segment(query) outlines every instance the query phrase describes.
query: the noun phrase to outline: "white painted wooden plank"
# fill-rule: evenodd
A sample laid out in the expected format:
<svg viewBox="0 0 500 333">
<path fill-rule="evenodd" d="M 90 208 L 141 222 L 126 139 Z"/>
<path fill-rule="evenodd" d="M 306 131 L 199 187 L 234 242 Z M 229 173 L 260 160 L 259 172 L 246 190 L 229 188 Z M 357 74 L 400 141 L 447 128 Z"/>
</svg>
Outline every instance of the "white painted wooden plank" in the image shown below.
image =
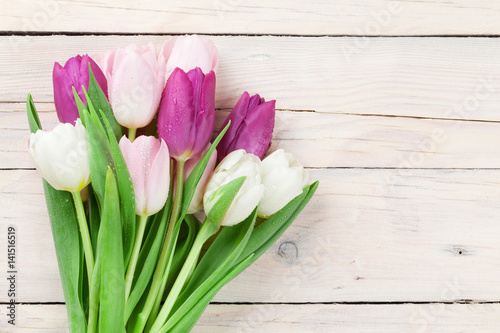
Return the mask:
<svg viewBox="0 0 500 333">
<path fill-rule="evenodd" d="M 391 117 L 347 115 L 305 112 L 278 111 L 277 115 L 272 150 L 282 148 L 295 154 L 298 160 L 308 167 L 386 167 L 409 168 L 500 168 L 500 122 L 488 122 L 437 120 Z M 29 132 L 24 104 L 0 103 L 0 168 L 29 168 L 34 166 L 27 152 Z M 47 129 L 53 128 L 58 122 L 55 112 L 40 112 L 42 126 Z M 218 111 L 216 129 L 220 128 L 228 111 Z M 41 110 L 49 110 L 51 105 L 40 103 Z"/>
<path fill-rule="evenodd" d="M 327 38 L 282 37 L 216 36 L 212 37 L 220 52 L 220 66 L 217 85 L 217 108 L 232 108 L 244 90 L 260 94 L 268 99 L 277 99 L 278 109 L 301 110 L 313 110 L 321 112 L 391 115 L 455 119 L 500 120 L 498 109 L 500 100 L 500 38 Z M 62 62 L 79 53 L 98 54 L 110 48 L 124 46 L 130 43 L 142 43 L 153 42 L 159 47 L 168 36 L 2 36 L 0 40 L 0 101 L 25 101 L 28 92 L 32 93 L 36 102 L 52 102 L 52 70 L 54 61 Z"/>
<path fill-rule="evenodd" d="M 466 333 L 496 333 L 500 324 L 500 304 L 433 304 L 370 305 L 321 304 L 291 305 L 266 304 L 258 305 L 246 305 L 230 304 L 226 305 L 210 304 L 192 331 L 194 333 L 240 333 L 247 332 L 258 333 L 270 332 L 274 333 L 281 332 L 301 333 L 305 332 L 332 333 L 399 333 L 403 332 L 422 333 L 434 332 L 445 333 L 461 332 Z M 0 322 L 0 330 L 11 332 L 36 332 L 65 333 L 68 329 L 64 305 L 18 305 L 16 327 L 8 326 L 5 319 Z M 6 318 L 6 309 L 2 306 L 0 311 L 1 317 Z"/>
<path fill-rule="evenodd" d="M 325 169 L 311 171 L 311 179 L 319 179 L 321 183 L 316 196 L 295 222 L 276 244 L 252 266 L 221 290 L 215 300 L 221 302 L 391 302 L 477 300 L 500 301 L 500 285 L 497 280 L 500 273 L 500 230 L 497 225 L 500 212 L 500 170 L 453 170 Z M 10 224 L 18 228 L 18 302 L 59 302 L 63 300 L 40 178 L 33 170 L 2 170 L 0 174 L 0 219 L 3 228 Z M 0 278 L 0 290 L 5 290 L 7 281 Z M 6 256 L 1 256 L 0 267 L 5 267 Z M 0 295 L 0 302 L 6 302 L 7 295 Z"/>
<path fill-rule="evenodd" d="M 158 0 L 137 1 L 62 1 L 44 0 L 33 3 L 28 0 L 21 0 L 13 3 L 3 2 L 0 13 L 1 31 L 28 31 L 33 32 L 44 31 L 154 33 L 187 33 L 276 34 L 321 35 L 327 34 L 376 35 L 391 35 L 496 34 L 500 33 L 499 15 L 500 5 L 495 0 L 481 0 L 471 1 L 451 0 L 407 1 L 367 0 L 335 1 L 324 0 L 304 1 L 296 0 L 283 2 L 279 1 L 259 0 L 250 3 L 239 0 L 216 0 L 212 1 L 194 0 L 179 2 L 166 2 Z"/>
</svg>

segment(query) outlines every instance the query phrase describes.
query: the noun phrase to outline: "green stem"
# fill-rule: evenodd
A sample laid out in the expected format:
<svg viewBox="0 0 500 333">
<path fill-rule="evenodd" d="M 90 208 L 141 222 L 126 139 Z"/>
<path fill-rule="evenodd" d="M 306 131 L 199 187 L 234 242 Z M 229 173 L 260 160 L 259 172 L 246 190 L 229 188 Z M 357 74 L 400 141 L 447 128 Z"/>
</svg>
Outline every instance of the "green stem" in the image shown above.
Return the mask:
<svg viewBox="0 0 500 333">
<path fill-rule="evenodd" d="M 161 253 L 156 266 L 150 290 L 148 294 L 142 311 L 138 316 L 133 332 L 138 333 L 143 332 L 144 327 L 146 324 L 157 297 L 161 298 L 163 294 L 160 291 L 164 275 L 169 275 L 166 271 L 170 266 L 171 256 L 173 246 L 176 240 L 172 241 L 174 237 L 174 232 L 176 228 L 178 216 L 181 208 L 182 202 L 184 175 L 184 165 L 185 161 L 177 161 L 177 175 L 175 193 L 172 211 L 166 236 L 162 248 Z"/>
<path fill-rule="evenodd" d="M 147 323 L 145 332 L 150 332 L 152 326 L 157 316 L 160 309 L 161 302 L 163 297 L 163 293 L 160 293 L 158 298 L 157 296 L 156 299 L 153 305 L 150 315 L 150 319 Z M 165 290 L 168 278 L 168 272 L 169 272 L 171 268 L 172 254 L 171 255 L 166 268 L 164 276 L 163 276 L 161 285 L 159 290 Z M 175 244 L 173 244 L 173 247 L 175 247 Z M 173 255 L 174 251 L 171 251 Z"/>
<path fill-rule="evenodd" d="M 76 192 L 71 192 L 76 210 L 78 219 L 79 227 L 83 245 L 84 250 L 84 254 L 86 262 L 87 273 L 89 285 L 89 291 L 91 288 L 91 283 L 93 274 L 94 260 L 93 251 L 89 232 L 82 201 L 80 191 L 74 191 Z"/>
<path fill-rule="evenodd" d="M 100 271 L 99 263 L 98 259 L 95 266 L 90 292 L 89 303 L 89 313 L 88 326 L 87 333 L 95 333 L 97 328 L 98 310 L 99 306 L 100 294 L 100 280 L 99 269 Z"/>
<path fill-rule="evenodd" d="M 172 288 L 169 293 L 165 302 L 160 312 L 151 328 L 150 332 L 158 332 L 166 321 L 180 293 L 197 262 L 201 250 L 205 242 L 217 231 L 218 227 L 206 220 L 202 225 L 186 260 Z"/>
<path fill-rule="evenodd" d="M 135 270 L 140 251 L 141 247 L 147 220 L 148 216 L 141 215 L 139 219 L 139 223 L 134 243 L 133 249 L 127 270 L 125 281 L 125 302 L 128 298 L 129 297 L 135 272 Z"/>
<path fill-rule="evenodd" d="M 135 128 L 129 128 L 128 131 L 128 137 L 131 142 L 133 142 L 135 140 L 136 134 L 137 129 Z"/>
</svg>

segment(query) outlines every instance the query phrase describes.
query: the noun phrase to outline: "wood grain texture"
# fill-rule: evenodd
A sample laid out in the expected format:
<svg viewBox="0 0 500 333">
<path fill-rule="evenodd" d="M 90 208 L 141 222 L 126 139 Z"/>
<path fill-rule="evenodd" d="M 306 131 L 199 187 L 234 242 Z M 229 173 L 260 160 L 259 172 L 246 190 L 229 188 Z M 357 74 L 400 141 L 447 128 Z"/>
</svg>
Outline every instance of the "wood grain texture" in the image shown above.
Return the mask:
<svg viewBox="0 0 500 333">
<path fill-rule="evenodd" d="M 258 333 L 270 332 L 275 333 L 289 332 L 294 333 L 312 332 L 323 333 L 396 333 L 406 332 L 417 333 L 427 333 L 431 332 L 448 333 L 462 332 L 467 333 L 495 333 L 500 325 L 500 304 L 437 304 L 370 305 L 315 304 L 301 305 L 272 305 L 268 304 L 254 305 L 220 305 L 210 304 L 191 333 L 243 333 L 247 332 Z M 16 327 L 7 326 L 4 320 L 0 322 L 0 330 L 16 333 L 29 332 L 65 333 L 68 329 L 64 305 L 19 305 Z M 5 317 L 6 308 L 0 307 L 0 316 Z"/>
<path fill-rule="evenodd" d="M 321 182 L 315 197 L 285 234 L 252 266 L 221 290 L 214 300 L 221 302 L 414 302 L 469 300 L 482 301 L 500 300 L 498 277 L 500 273 L 500 250 L 498 220 L 500 212 L 500 170 L 413 170 L 391 169 L 312 169 L 311 178 Z M 14 225 L 18 230 L 19 302 L 63 302 L 40 176 L 33 170 L 2 170 L 0 174 L 0 219 L 4 225 Z M 0 279 L 0 290 L 5 290 L 7 280 Z M 0 266 L 5 266 L 6 256 L 0 258 Z M 0 301 L 6 301 L 6 294 L 0 294 Z"/>
<path fill-rule="evenodd" d="M 308 112 L 277 111 L 272 150 L 279 148 L 292 152 L 306 167 L 383 167 L 406 168 L 500 168 L 500 123 L 494 122 L 443 120 L 371 116 L 348 115 Z M 27 152 L 29 133 L 24 103 L 0 103 L 0 168 L 34 168 L 33 162 Z M 53 105 L 48 103 L 38 103 L 42 125 L 46 129 L 52 129 L 58 122 L 57 117 L 53 111 Z M 218 111 L 216 129 L 221 127 L 229 111 Z"/>
<path fill-rule="evenodd" d="M 220 53 L 216 101 L 218 127 L 244 90 L 277 100 L 277 118 L 272 149 L 283 148 L 293 153 L 310 170 L 311 178 L 321 180 L 319 191 L 293 225 L 256 263 L 222 289 L 192 332 L 390 332 L 497 332 L 500 325 L 500 229 L 497 222 L 500 211 L 500 39 L 488 37 L 500 35 L 500 2 L 492 0 L 436 0 L 406 1 L 368 0 L 334 1 L 326 0 L 298 1 L 190 0 L 167 4 L 161 0 L 131 1 L 49 0 L 0 2 L 0 128 L 0 227 L 15 226 L 17 230 L 17 303 L 17 327 L 7 326 L 7 305 L 0 306 L 0 332 L 67 332 L 66 312 L 64 303 L 41 180 L 26 152 L 29 134 L 24 103 L 28 92 L 32 93 L 45 128 L 53 128 L 57 122 L 52 101 L 52 62 L 62 62 L 77 54 L 98 55 L 111 48 L 153 42 L 158 49 L 170 34 L 198 33 L 211 35 Z M 7 290 L 7 280 L 0 278 L 0 290 Z M 0 293 L 0 303 L 8 302 L 7 293 Z M 6 267 L 6 256 L 0 256 L 0 267 Z"/>
<path fill-rule="evenodd" d="M 321 37 L 315 38 L 258 36 L 213 36 L 213 40 L 219 49 L 220 63 L 217 79 L 216 107 L 230 110 L 244 90 L 260 94 L 267 99 L 277 99 L 277 109 L 294 110 L 311 110 L 328 113 L 368 114 L 434 118 L 496 121 L 500 120 L 499 108 L 500 100 L 500 38 L 344 38 Z M 69 57 L 82 53 L 98 54 L 115 47 L 122 47 L 128 44 L 153 42 L 159 48 L 168 36 L 2 36 L 0 40 L 0 102 L 25 102 L 28 91 L 33 94 L 35 102 L 52 102 L 52 70 L 54 61 L 65 62 Z"/>
<path fill-rule="evenodd" d="M 59 32 L 164 33 L 219 33 L 242 34 L 355 35 L 452 35 L 460 34 L 487 35 L 500 33 L 499 13 L 500 5 L 495 0 L 480 0 L 472 1 L 450 0 L 403 1 L 369 0 L 336 1 L 322 0 L 306 1 L 294 0 L 285 2 L 279 1 L 257 0 L 250 3 L 240 0 L 194 0 L 166 3 L 160 0 L 132 1 L 64 1 L 44 0 L 34 3 L 28 0 L 23 0 L 12 3 L 1 1 L 0 28 L 4 31 L 38 32 L 42 31 Z"/>
</svg>

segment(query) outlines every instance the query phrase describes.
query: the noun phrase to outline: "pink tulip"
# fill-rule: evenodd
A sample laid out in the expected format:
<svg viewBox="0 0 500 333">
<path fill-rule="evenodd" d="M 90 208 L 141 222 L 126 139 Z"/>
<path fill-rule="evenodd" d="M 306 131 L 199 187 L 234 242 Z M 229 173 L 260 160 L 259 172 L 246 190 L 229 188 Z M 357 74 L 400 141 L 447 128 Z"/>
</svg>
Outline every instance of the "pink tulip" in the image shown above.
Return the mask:
<svg viewBox="0 0 500 333">
<path fill-rule="evenodd" d="M 149 45 L 145 46 L 130 45 L 122 49 L 110 50 L 103 57 L 100 62 L 107 79 L 109 88 L 109 99 L 117 122 L 123 126 L 134 129 L 143 127 L 149 124 L 156 114 L 164 85 L 165 81 L 165 61 L 162 55 L 157 58 L 154 45 L 150 43 Z"/>
<path fill-rule="evenodd" d="M 148 216 L 156 213 L 163 208 L 168 196 L 170 180 L 170 161 L 168 148 L 164 141 L 151 136 L 139 136 L 132 143 L 125 136 L 119 141 L 119 146 L 124 158 L 132 180 L 135 195 L 136 209 L 136 215 Z"/>
<path fill-rule="evenodd" d="M 202 38 L 196 35 L 186 35 L 165 42 L 160 53 L 164 56 L 167 62 L 166 65 L 166 80 L 176 67 L 180 68 L 186 72 L 195 68 L 198 67 L 206 74 L 212 71 L 216 72 L 218 65 L 218 53 L 217 49 L 211 40 L 207 38 Z"/>
<path fill-rule="evenodd" d="M 226 126 L 229 120 L 231 120 L 231 124 L 228 130 L 218 146 L 219 155 L 218 157 L 219 161 L 233 151 L 243 149 L 247 152 L 255 155 L 262 159 L 270 146 L 274 127 L 275 117 L 275 100 L 267 102 L 257 94 L 251 97 L 249 96 L 248 92 L 244 92 L 240 99 L 223 124 L 222 129 Z"/>
<path fill-rule="evenodd" d="M 193 214 L 203 209 L 203 196 L 210 177 L 214 171 L 217 159 L 217 150 L 215 150 L 210 157 L 205 169 L 199 182 L 196 188 L 192 199 L 187 211 L 188 214 Z M 186 161 L 184 168 L 184 180 L 186 180 L 191 173 L 194 168 L 209 148 L 211 144 L 208 144 L 205 149 L 201 152 L 193 156 L 190 160 Z"/>
<path fill-rule="evenodd" d="M 70 123 L 74 125 L 76 120 L 79 116 L 78 110 L 72 89 L 74 87 L 82 101 L 86 104 L 86 98 L 84 94 L 82 86 L 88 90 L 89 84 L 89 63 L 90 63 L 93 73 L 99 85 L 107 97 L 107 85 L 106 78 L 96 62 L 87 55 L 78 55 L 69 59 L 63 67 L 55 61 L 53 71 L 53 84 L 54 100 L 55 106 L 59 120 L 63 123 Z"/>
<path fill-rule="evenodd" d="M 205 76 L 200 68 L 196 68 L 186 73 L 182 69 L 176 68 L 168 79 L 160 104 L 157 128 L 159 137 L 165 140 L 169 148 L 170 154 L 173 158 L 184 161 L 201 152 L 206 146 L 211 138 L 214 129 L 215 115 L 215 75 L 212 70 Z"/>
</svg>

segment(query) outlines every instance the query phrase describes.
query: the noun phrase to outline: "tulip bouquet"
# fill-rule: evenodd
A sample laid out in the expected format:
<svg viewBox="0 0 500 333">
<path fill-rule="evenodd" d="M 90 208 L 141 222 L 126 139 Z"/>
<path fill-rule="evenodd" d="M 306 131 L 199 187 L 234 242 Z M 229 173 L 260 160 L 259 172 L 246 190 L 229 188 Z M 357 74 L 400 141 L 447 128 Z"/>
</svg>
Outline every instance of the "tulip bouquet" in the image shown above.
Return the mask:
<svg viewBox="0 0 500 333">
<path fill-rule="evenodd" d="M 165 43 L 158 56 L 154 46 L 131 46 L 107 52 L 97 60 L 82 55 L 69 59 L 63 67 L 56 63 L 53 70 L 54 100 L 60 123 L 51 131 L 43 131 L 32 99 L 28 94 L 27 109 L 31 134 L 29 151 L 37 169 L 41 173 L 60 272 L 71 332 L 189 332 L 218 290 L 255 261 L 280 237 L 308 202 L 316 190 L 318 183 L 309 184 L 307 173 L 292 155 L 279 149 L 264 158 L 270 145 L 274 126 L 275 102 L 244 92 L 212 143 L 215 119 L 215 85 L 218 60 L 217 50 L 211 41 L 197 36 L 184 36 Z"/>
</svg>

